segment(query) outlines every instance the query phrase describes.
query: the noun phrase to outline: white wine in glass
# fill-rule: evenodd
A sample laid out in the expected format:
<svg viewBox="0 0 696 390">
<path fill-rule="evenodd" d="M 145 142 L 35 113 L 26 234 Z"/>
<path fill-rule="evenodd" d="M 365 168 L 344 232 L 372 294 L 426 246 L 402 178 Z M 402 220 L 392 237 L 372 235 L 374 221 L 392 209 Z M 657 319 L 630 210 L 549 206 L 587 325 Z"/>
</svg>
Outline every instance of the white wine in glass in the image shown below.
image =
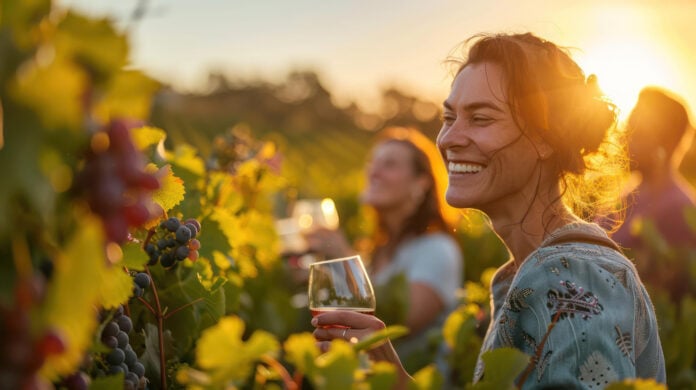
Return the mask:
<svg viewBox="0 0 696 390">
<path fill-rule="evenodd" d="M 308 294 L 310 311 L 313 317 L 325 311 L 347 310 L 360 312 L 373 315 L 375 310 L 376 304 L 373 288 L 361 259 L 359 255 L 311 263 L 309 271 L 309 285 Z"/>
</svg>

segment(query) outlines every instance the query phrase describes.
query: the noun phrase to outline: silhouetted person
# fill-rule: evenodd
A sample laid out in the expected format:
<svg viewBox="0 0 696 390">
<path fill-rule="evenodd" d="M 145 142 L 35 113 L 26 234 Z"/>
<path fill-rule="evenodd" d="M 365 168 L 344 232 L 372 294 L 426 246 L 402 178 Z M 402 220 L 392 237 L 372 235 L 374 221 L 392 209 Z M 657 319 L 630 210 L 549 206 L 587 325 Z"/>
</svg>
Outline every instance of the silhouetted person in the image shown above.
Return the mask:
<svg viewBox="0 0 696 390">
<path fill-rule="evenodd" d="M 666 90 L 655 87 L 647 87 L 641 91 L 638 100 L 629 117 L 627 126 L 628 144 L 634 186 L 628 195 L 627 208 L 624 225 L 613 235 L 613 239 L 633 253 L 639 273 L 646 285 L 669 290 L 673 298 L 678 300 L 689 288 L 689 271 L 682 256 L 677 256 L 670 262 L 668 252 L 678 249 L 691 248 L 696 251 L 696 233 L 686 222 L 685 211 L 696 206 L 696 191 L 681 174 L 678 169 L 683 157 L 693 138 L 693 129 L 689 122 L 686 106 L 679 97 Z M 660 248 L 658 234 L 669 247 Z"/>
</svg>

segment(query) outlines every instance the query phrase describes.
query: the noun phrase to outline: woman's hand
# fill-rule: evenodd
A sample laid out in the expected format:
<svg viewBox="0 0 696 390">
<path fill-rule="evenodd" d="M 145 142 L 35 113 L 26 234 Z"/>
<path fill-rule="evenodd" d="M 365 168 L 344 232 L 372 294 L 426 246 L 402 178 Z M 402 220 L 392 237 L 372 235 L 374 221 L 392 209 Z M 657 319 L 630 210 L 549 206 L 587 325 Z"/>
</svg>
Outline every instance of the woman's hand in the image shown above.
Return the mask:
<svg viewBox="0 0 696 390">
<path fill-rule="evenodd" d="M 329 259 L 349 256 L 355 254 L 356 252 L 351 246 L 342 232 L 338 230 L 333 230 L 325 228 L 316 228 L 304 234 L 304 237 L 307 243 L 308 251 L 311 252 L 323 254 L 325 258 Z"/>
<path fill-rule="evenodd" d="M 313 335 L 318 340 L 320 349 L 323 351 L 327 351 L 331 340 L 338 339 L 343 339 L 352 343 L 356 343 L 363 338 L 375 332 L 385 328 L 385 323 L 375 316 L 347 310 L 339 310 L 322 313 L 312 319 L 311 323 L 315 328 Z M 391 343 L 387 341 L 367 351 L 371 359 L 375 361 L 388 361 L 396 366 L 399 380 L 396 388 L 404 388 L 410 377 L 403 367 L 399 358 Z"/>
</svg>

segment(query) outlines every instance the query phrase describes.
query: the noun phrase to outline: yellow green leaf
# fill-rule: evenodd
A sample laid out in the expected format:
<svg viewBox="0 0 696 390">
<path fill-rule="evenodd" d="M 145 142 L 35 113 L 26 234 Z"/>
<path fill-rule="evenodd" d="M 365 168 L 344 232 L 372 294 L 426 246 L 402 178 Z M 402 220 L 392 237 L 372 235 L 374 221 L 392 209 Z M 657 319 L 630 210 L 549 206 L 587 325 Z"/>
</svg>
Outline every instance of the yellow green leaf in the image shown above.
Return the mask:
<svg viewBox="0 0 696 390">
<path fill-rule="evenodd" d="M 278 342 L 270 333 L 258 330 L 253 333 L 247 342 L 242 341 L 245 325 L 240 318 L 233 316 L 223 318 L 214 326 L 203 332 L 196 349 L 196 360 L 198 365 L 209 373 L 213 382 L 219 383 L 244 379 L 249 375 L 255 361 L 260 360 L 265 354 L 275 354 L 279 348 Z"/>
<path fill-rule="evenodd" d="M 130 270 L 144 270 L 144 265 L 148 262 L 149 258 L 145 252 L 142 248 L 140 242 L 129 242 L 124 243 L 122 247 L 123 254 L 123 258 L 122 265 Z"/>
<path fill-rule="evenodd" d="M 157 145 L 165 140 L 166 134 L 164 130 L 154 127 L 146 126 L 142 127 L 131 129 L 131 134 L 133 142 L 138 150 L 144 150 L 149 147 L 153 145 Z"/>
<path fill-rule="evenodd" d="M 186 170 L 196 175 L 201 176 L 205 175 L 205 162 L 197 154 L 197 149 L 189 145 L 184 144 L 176 147 L 175 152 L 167 152 L 167 160 L 173 164 Z"/>
<path fill-rule="evenodd" d="M 299 334 L 294 334 L 288 337 L 288 338 L 284 344 L 284 349 L 287 361 L 295 365 L 299 371 L 306 373 L 312 372 L 314 365 L 314 360 L 319 356 L 320 352 L 316 344 L 316 340 L 312 334 L 306 332 Z"/>
<path fill-rule="evenodd" d="M 95 109 L 95 116 L 106 122 L 111 119 L 117 117 L 122 117 L 142 119 L 148 118 L 151 110 L 151 102 L 153 94 L 160 87 L 159 84 L 139 71 L 130 70 L 128 71 L 120 71 L 112 75 L 101 97 L 97 102 Z"/>
<path fill-rule="evenodd" d="M 166 165 L 159 169 L 157 175 L 160 179 L 160 188 L 153 192 L 153 200 L 162 207 L 163 211 L 168 211 L 178 204 L 184 199 L 185 191 L 184 185 L 182 180 L 174 175 L 169 165 Z"/>
<path fill-rule="evenodd" d="M 667 386 L 663 384 L 658 383 L 653 379 L 626 379 L 622 381 L 610 384 L 604 390 L 666 390 Z"/>
<path fill-rule="evenodd" d="M 461 330 L 465 323 L 472 320 L 476 315 L 479 309 L 477 305 L 473 304 L 460 306 L 447 317 L 442 329 L 444 339 L 448 346 L 453 348 L 457 345 Z"/>
<path fill-rule="evenodd" d="M 443 379 L 442 374 L 438 371 L 434 365 L 429 365 L 416 372 L 413 377 L 414 381 L 409 384 L 409 389 L 418 390 L 440 389 L 443 388 Z"/>
<path fill-rule="evenodd" d="M 52 280 L 47 289 L 46 298 L 40 309 L 39 319 L 42 324 L 59 329 L 65 335 L 67 342 L 66 353 L 48 358 L 41 372 L 47 378 L 55 379 L 58 375 L 73 373 L 82 361 L 84 352 L 89 347 L 97 322 L 96 309 L 100 303 L 100 299 L 105 299 L 111 303 L 126 300 L 132 289 L 132 280 L 118 267 L 108 265 L 103 245 L 104 240 L 100 221 L 86 215 L 80 217 L 79 228 L 55 260 L 55 268 Z M 125 291 L 106 291 L 123 282 L 124 276 L 128 281 Z M 109 281 L 110 277 L 117 280 Z"/>
</svg>

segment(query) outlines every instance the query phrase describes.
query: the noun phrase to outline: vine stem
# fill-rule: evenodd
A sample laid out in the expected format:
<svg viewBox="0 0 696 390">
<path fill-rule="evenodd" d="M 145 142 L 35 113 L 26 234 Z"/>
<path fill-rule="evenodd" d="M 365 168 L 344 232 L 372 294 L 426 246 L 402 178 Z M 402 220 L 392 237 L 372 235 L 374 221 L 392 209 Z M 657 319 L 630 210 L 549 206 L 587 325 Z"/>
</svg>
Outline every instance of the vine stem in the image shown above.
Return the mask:
<svg viewBox="0 0 696 390">
<path fill-rule="evenodd" d="M 163 322 L 164 318 L 162 312 L 161 306 L 158 295 L 157 289 L 148 266 L 145 266 L 145 270 L 150 278 L 152 282 L 151 281 L 152 290 L 155 302 L 155 310 L 153 313 L 157 321 L 158 336 L 159 344 L 160 372 L 161 385 L 163 389 L 167 389 L 166 382 L 165 357 L 164 352 L 164 347 Z"/>
<path fill-rule="evenodd" d="M 171 311 L 165 315 L 163 315 L 163 319 L 167 319 L 176 313 L 182 310 L 199 302 L 203 301 L 203 297 L 200 297 L 179 307 Z"/>
<path fill-rule="evenodd" d="M 522 373 L 518 382 L 516 385 L 518 389 L 521 389 L 528 377 L 535 368 L 537 363 L 540 359 L 546 342 L 552 330 L 560 319 L 560 315 L 564 311 L 560 310 L 555 313 L 555 314 L 551 322 L 548 326 L 545 334 L 541 341 L 537 346 L 534 356 L 532 356 L 530 361 L 524 372 Z"/>
<path fill-rule="evenodd" d="M 298 386 L 283 365 L 279 363 L 276 359 L 268 355 L 262 355 L 261 358 L 262 361 L 274 369 L 281 377 L 285 385 L 285 388 L 289 390 L 297 390 Z"/>
</svg>

